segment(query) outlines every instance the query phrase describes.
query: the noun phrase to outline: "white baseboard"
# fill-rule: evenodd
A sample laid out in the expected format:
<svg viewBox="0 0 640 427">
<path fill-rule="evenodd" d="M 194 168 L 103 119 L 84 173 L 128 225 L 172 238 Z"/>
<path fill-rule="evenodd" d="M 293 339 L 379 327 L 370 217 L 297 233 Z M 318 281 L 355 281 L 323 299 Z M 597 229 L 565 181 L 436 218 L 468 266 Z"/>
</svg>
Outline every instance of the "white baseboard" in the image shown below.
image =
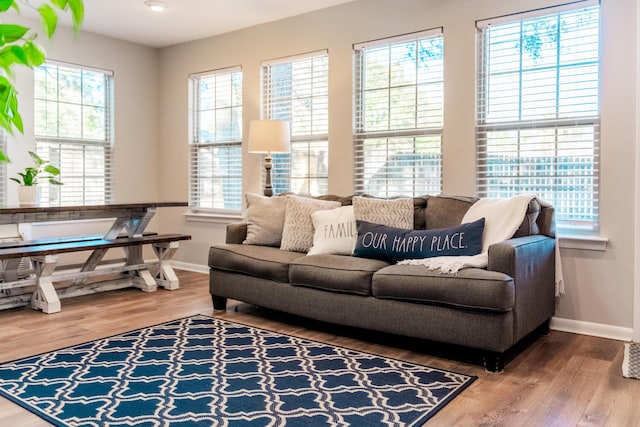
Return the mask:
<svg viewBox="0 0 640 427">
<path fill-rule="evenodd" d="M 209 272 L 209 268 L 207 265 L 203 265 L 172 260 L 170 262 L 172 267 L 178 269 L 194 272 L 206 274 L 210 273 Z"/>
<path fill-rule="evenodd" d="M 631 341 L 633 336 L 633 329 L 609 325 L 594 323 L 562 318 L 552 317 L 550 328 L 554 330 L 593 336 L 622 341 Z"/>
<path fill-rule="evenodd" d="M 625 341 L 632 341 L 633 329 L 589 322 L 553 317 L 551 321 L 550 329 L 559 331 L 587 335 L 616 340 Z M 171 260 L 171 265 L 175 268 L 198 273 L 209 274 L 209 266 Z"/>
</svg>

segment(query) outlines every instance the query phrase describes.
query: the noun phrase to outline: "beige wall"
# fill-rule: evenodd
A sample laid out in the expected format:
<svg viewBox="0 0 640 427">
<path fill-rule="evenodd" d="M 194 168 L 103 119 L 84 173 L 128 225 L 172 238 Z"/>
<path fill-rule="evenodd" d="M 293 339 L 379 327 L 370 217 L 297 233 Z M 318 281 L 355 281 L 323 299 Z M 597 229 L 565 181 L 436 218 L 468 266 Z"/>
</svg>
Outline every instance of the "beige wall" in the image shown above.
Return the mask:
<svg viewBox="0 0 640 427">
<path fill-rule="evenodd" d="M 178 172 L 161 176 L 162 195 L 170 199 L 186 199 L 188 190 L 187 167 L 188 104 L 187 81 L 189 73 L 241 65 L 244 73 L 244 108 L 245 136 L 249 120 L 258 118 L 260 101 L 259 70 L 260 61 L 323 49 L 329 49 L 330 77 L 330 128 L 329 187 L 331 193 L 346 195 L 352 193 L 352 44 L 369 40 L 437 27 L 444 27 L 445 49 L 445 124 L 443 150 L 443 183 L 445 193 L 474 194 L 475 148 L 474 144 L 475 20 L 566 2 L 546 0 L 507 2 L 499 0 L 361 0 L 332 8 L 207 39 L 163 49 L 160 53 L 161 111 L 161 164 Z M 633 323 L 634 267 L 634 190 L 636 103 L 636 0 L 602 0 L 602 116 L 601 235 L 609 239 L 609 246 L 605 252 L 562 249 L 567 294 L 559 299 L 556 317 L 570 320 L 578 330 L 589 322 L 604 326 L 604 334 L 624 336 L 630 335 Z M 193 233 L 194 239 L 177 257 L 187 263 L 206 264 L 207 246 L 224 238 L 224 224 L 190 222 L 177 214 L 163 216 L 163 227 L 181 225 L 182 231 Z M 260 158 L 245 151 L 244 184 L 246 191 L 260 191 Z"/>
</svg>

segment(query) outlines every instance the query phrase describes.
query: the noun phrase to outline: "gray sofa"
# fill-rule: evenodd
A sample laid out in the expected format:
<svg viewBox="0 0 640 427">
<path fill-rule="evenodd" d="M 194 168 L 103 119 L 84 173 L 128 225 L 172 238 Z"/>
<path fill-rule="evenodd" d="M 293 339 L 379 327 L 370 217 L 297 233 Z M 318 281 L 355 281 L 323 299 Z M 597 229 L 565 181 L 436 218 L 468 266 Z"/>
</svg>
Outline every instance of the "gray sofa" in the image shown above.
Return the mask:
<svg viewBox="0 0 640 427">
<path fill-rule="evenodd" d="M 469 268 L 461 270 L 455 275 L 429 270 L 419 265 L 394 265 L 379 260 L 340 255 L 308 255 L 304 253 L 285 251 L 275 247 L 242 244 L 248 227 L 243 222 L 227 225 L 226 243 L 213 245 L 210 249 L 208 263 L 210 267 L 210 290 L 215 311 L 225 310 L 227 298 L 326 322 L 462 346 L 481 350 L 486 370 L 497 372 L 504 368 L 505 352 L 534 331 L 548 329 L 548 323 L 555 310 L 555 235 L 552 207 L 543 207 L 534 199 L 529 204 L 525 218 L 512 239 L 490 246 L 487 269 Z M 434 229 L 458 225 L 467 210 L 477 199 L 445 196 L 414 197 L 414 229 Z M 326 200 L 338 200 L 345 206 L 351 203 L 351 197 L 321 196 Z"/>
</svg>

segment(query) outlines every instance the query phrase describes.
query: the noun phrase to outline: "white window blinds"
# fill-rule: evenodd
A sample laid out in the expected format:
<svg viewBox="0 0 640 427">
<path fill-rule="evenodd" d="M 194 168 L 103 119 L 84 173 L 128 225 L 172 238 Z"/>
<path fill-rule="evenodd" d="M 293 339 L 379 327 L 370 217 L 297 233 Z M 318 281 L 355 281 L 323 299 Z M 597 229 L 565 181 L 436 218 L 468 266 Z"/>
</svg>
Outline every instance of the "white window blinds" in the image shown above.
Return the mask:
<svg viewBox="0 0 640 427">
<path fill-rule="evenodd" d="M 328 52 L 322 51 L 278 60 L 265 62 L 262 67 L 263 89 L 263 116 L 267 119 L 289 121 L 291 128 L 291 153 L 273 153 L 272 183 L 274 194 L 289 192 L 315 194 L 326 194 L 328 190 Z"/>
<path fill-rule="evenodd" d="M 479 65 L 477 127 L 477 183 L 479 196 L 487 197 L 508 197 L 520 193 L 533 193 L 554 204 L 558 225 L 595 229 L 598 223 L 599 129 L 599 7 L 587 5 L 583 2 L 556 10 L 547 9 L 520 16 L 502 17 L 496 22 L 480 21 L 478 39 Z"/>
<path fill-rule="evenodd" d="M 379 196 L 411 196 L 441 193 L 441 152 L 443 117 L 443 38 L 441 29 L 437 29 L 354 46 L 355 91 L 354 95 L 355 115 L 354 156 L 355 192 Z"/>
<path fill-rule="evenodd" d="M 41 182 L 41 202 L 43 206 L 104 204 L 111 201 L 112 182 L 111 169 L 113 137 L 113 76 L 111 72 L 70 65 L 55 63 L 48 63 L 37 68 L 34 73 L 35 91 L 34 97 L 36 150 L 39 156 L 60 168 L 61 172 L 60 179 L 65 185 L 59 186 Z"/>
<path fill-rule="evenodd" d="M 190 77 L 192 106 L 191 113 L 190 163 L 190 206 L 195 209 L 205 209 L 239 211 L 242 207 L 242 70 L 237 67 L 194 75 Z"/>
</svg>

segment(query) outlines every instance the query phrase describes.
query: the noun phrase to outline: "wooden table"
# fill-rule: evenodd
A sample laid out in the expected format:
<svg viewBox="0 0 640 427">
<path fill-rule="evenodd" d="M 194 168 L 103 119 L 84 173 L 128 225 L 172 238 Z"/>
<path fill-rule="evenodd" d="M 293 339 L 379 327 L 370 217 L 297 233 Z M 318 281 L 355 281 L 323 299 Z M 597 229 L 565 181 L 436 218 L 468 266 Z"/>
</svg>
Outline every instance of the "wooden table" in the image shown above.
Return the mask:
<svg viewBox="0 0 640 427">
<path fill-rule="evenodd" d="M 130 203 L 99 205 L 43 207 L 12 207 L 0 208 L 0 224 L 12 224 L 42 222 L 116 218 L 110 230 L 105 234 L 105 238 L 115 238 L 125 228 L 129 236 L 142 235 L 158 208 L 163 207 L 185 207 L 189 205 L 185 202 L 150 202 L 146 203 Z"/>
<path fill-rule="evenodd" d="M 0 256 L 4 269 L 3 283 L 0 283 L 0 294 L 4 295 L 4 302 L 0 302 L 2 308 L 26 304 L 25 297 L 11 299 L 13 289 L 35 284 L 36 288 L 31 299 L 32 306 L 49 313 L 60 311 L 60 302 L 52 281 L 73 279 L 72 287 L 76 292 L 65 292 L 64 297 L 88 293 L 87 289 L 79 290 L 89 277 L 108 272 L 122 273 L 121 279 L 127 279 L 125 285 L 134 286 L 148 292 L 155 291 L 158 285 L 171 289 L 179 288 L 178 279 L 168 262 L 177 249 L 179 240 L 188 240 L 191 236 L 181 235 L 149 235 L 144 232 L 159 207 L 187 207 L 187 202 L 150 202 L 83 206 L 41 207 L 16 207 L 0 208 L 0 225 L 42 222 L 87 220 L 92 219 L 113 219 L 112 225 L 104 235 L 77 236 L 51 239 L 32 240 L 18 243 L 0 243 Z M 78 272 L 53 276 L 57 261 L 57 253 L 92 251 Z M 126 255 L 124 265 L 105 270 L 95 271 L 109 248 L 121 247 Z M 145 263 L 142 254 L 143 244 L 151 244 L 158 259 L 153 265 L 157 267 L 157 273 L 153 276 L 149 270 L 151 263 Z M 18 267 L 24 256 L 29 256 L 35 267 L 35 277 L 19 278 Z M 91 286 L 94 292 L 110 289 L 104 284 Z"/>
</svg>

